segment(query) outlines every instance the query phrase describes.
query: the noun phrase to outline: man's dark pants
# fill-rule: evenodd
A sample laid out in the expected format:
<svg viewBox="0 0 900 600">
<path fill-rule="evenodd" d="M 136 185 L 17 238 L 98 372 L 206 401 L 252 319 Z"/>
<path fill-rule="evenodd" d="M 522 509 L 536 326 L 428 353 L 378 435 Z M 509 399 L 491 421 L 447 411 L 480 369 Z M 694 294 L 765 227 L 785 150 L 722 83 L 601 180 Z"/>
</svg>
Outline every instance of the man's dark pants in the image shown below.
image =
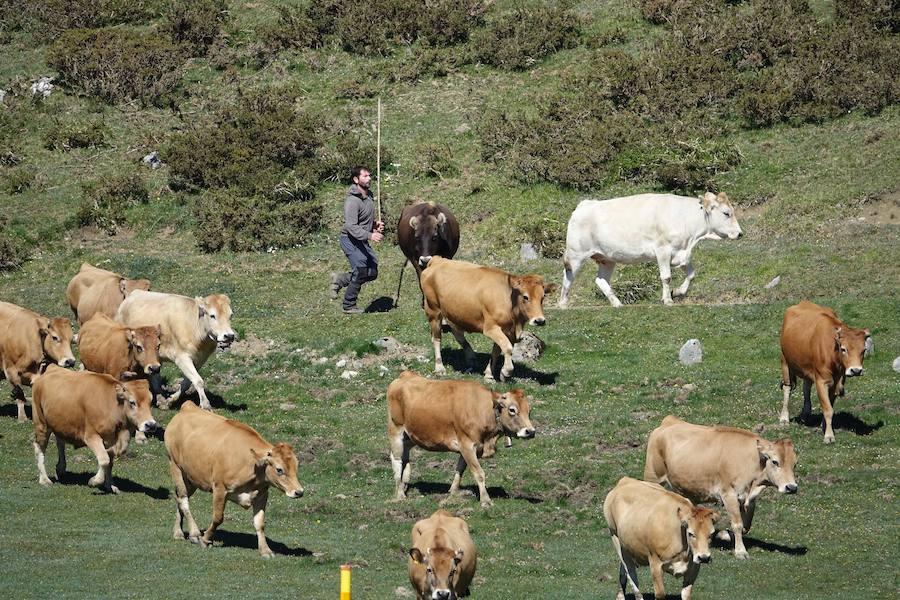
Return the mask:
<svg viewBox="0 0 900 600">
<path fill-rule="evenodd" d="M 357 299 L 361 288 L 364 283 L 375 280 L 378 274 L 378 263 L 374 251 L 367 242 L 353 239 L 343 233 L 340 237 L 340 244 L 343 251 L 349 260 L 351 268 L 350 272 L 341 274 L 336 282 L 342 287 L 346 287 L 342 305 L 345 310 L 356 306 Z"/>
</svg>

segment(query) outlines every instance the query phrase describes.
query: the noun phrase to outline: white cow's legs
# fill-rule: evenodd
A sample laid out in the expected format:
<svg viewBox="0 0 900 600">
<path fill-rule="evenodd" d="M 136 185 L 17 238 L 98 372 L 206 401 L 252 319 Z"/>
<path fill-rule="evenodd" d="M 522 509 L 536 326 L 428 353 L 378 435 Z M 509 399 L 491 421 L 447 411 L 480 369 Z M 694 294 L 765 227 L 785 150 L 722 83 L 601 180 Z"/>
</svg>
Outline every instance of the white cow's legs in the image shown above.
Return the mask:
<svg viewBox="0 0 900 600">
<path fill-rule="evenodd" d="M 654 249 L 656 256 L 659 269 L 660 279 L 662 283 L 662 302 L 667 305 L 673 304 L 670 288 L 671 274 L 671 249 L 667 247 L 662 247 Z"/>
<path fill-rule="evenodd" d="M 609 301 L 613 307 L 618 308 L 623 304 L 617 297 L 611 287 L 611 279 L 615 266 L 615 262 L 598 262 L 598 274 L 595 282 L 601 291 Z"/>
<path fill-rule="evenodd" d="M 673 296 L 677 297 L 686 295 L 691 282 L 695 275 L 695 271 L 690 261 L 689 261 L 682 267 L 685 273 L 685 278 L 681 285 L 677 289 L 673 291 Z"/>
<path fill-rule="evenodd" d="M 560 295 L 557 307 L 564 308 L 568 305 L 568 296 L 570 288 L 581 266 L 583 259 L 578 258 L 574 259 L 567 258 L 563 276 Z"/>
<path fill-rule="evenodd" d="M 205 410 L 211 410 L 211 406 L 206 396 L 204 386 L 204 382 L 196 369 L 192 360 L 188 355 L 184 354 L 177 357 L 174 362 L 179 368 L 194 387 L 199 397 L 200 403 L 200 407 Z M 184 390 L 184 386 L 182 386 L 182 394 Z"/>
</svg>

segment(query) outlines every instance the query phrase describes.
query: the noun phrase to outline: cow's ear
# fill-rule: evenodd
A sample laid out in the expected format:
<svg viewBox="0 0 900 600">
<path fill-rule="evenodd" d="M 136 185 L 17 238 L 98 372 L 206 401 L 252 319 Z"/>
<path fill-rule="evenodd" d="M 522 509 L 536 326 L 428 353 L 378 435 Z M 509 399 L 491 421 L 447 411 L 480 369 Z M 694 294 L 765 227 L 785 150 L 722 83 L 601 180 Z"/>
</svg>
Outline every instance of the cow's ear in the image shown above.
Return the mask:
<svg viewBox="0 0 900 600">
<path fill-rule="evenodd" d="M 126 290 L 126 283 L 127 285 L 126 279 L 120 277 L 119 282 L 119 290 L 123 297 L 126 297 L 127 293 Z"/>
<path fill-rule="evenodd" d="M 118 403 L 120 404 L 124 403 L 127 397 L 127 393 L 125 387 L 120 383 L 116 383 L 115 390 L 116 388 L 116 398 Z"/>
<path fill-rule="evenodd" d="M 553 293 L 556 289 L 557 287 L 555 283 L 544 284 L 544 293 L 547 294 Z"/>
<path fill-rule="evenodd" d="M 721 203 L 725 203 L 729 202 L 729 198 L 725 192 L 719 192 L 716 197 L 717 201 Z"/>
<path fill-rule="evenodd" d="M 204 303 L 203 299 L 199 297 L 194 298 L 198 303 L 198 318 L 202 319 L 206 316 L 207 312 Z"/>
<path fill-rule="evenodd" d="M 685 511 L 680 505 L 676 511 L 677 518 L 684 524 L 686 524 L 690 515 L 690 511 Z"/>
<path fill-rule="evenodd" d="M 36 321 L 40 338 L 42 339 L 48 335 L 49 331 L 50 324 L 48 320 L 39 318 Z"/>
<path fill-rule="evenodd" d="M 706 192 L 702 200 L 702 205 L 705 212 L 709 213 L 717 204 L 717 200 L 716 195 L 710 192 Z"/>
<path fill-rule="evenodd" d="M 409 553 L 410 558 L 417 564 L 423 564 L 424 557 L 421 551 L 417 548 L 413 547 L 414 548 L 410 548 Z"/>
<path fill-rule="evenodd" d="M 255 449 L 251 447 L 250 450 L 255 462 L 258 467 L 262 467 L 266 466 L 270 464 L 272 455 L 271 450 L 266 452 L 260 452 Z"/>
<path fill-rule="evenodd" d="M 715 511 L 714 510 L 711 514 L 711 519 L 712 523 L 713 523 L 717 522 L 720 518 L 720 516 L 719 512 Z"/>
<path fill-rule="evenodd" d="M 126 339 L 129 345 L 129 347 L 133 345 L 134 338 L 135 334 L 134 330 L 130 329 L 127 329 L 125 333 Z"/>
<path fill-rule="evenodd" d="M 437 222 L 439 226 L 443 226 L 447 223 L 447 219 L 446 215 L 442 212 L 439 212 L 437 216 Z"/>
<path fill-rule="evenodd" d="M 161 325 L 157 324 L 156 329 L 157 336 L 161 338 L 162 334 Z"/>
<path fill-rule="evenodd" d="M 521 277 L 513 275 L 508 275 L 508 281 L 510 288 L 516 290 L 521 291 L 522 282 Z"/>
<path fill-rule="evenodd" d="M 774 448 L 773 448 L 771 443 L 764 441 L 766 440 L 757 439 L 756 445 L 761 459 L 761 461 L 768 461 L 773 453 Z"/>
<path fill-rule="evenodd" d="M 834 336 L 835 340 L 839 341 L 842 337 L 842 327 L 835 327 L 834 330 Z"/>
<path fill-rule="evenodd" d="M 506 404 L 506 394 L 502 395 L 496 392 L 492 392 L 492 396 L 493 406 L 495 410 L 501 410 Z"/>
<path fill-rule="evenodd" d="M 409 225 L 414 231 L 418 228 L 420 220 L 418 216 L 412 216 L 409 220 Z"/>
<path fill-rule="evenodd" d="M 461 547 L 455 551 L 454 556 L 454 563 L 460 563 L 464 555 L 464 551 Z"/>
</svg>

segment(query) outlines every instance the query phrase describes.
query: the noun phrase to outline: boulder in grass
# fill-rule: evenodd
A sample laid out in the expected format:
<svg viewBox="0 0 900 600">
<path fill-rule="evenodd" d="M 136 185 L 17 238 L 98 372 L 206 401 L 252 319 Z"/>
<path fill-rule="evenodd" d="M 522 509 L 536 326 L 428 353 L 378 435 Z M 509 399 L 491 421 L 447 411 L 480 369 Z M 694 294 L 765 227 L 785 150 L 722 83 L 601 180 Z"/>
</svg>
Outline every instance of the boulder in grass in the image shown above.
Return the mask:
<svg viewBox="0 0 900 600">
<path fill-rule="evenodd" d="M 679 359 L 681 363 L 687 366 L 701 362 L 703 353 L 701 342 L 697 339 L 689 339 L 681 348 L 679 352 Z"/>
</svg>

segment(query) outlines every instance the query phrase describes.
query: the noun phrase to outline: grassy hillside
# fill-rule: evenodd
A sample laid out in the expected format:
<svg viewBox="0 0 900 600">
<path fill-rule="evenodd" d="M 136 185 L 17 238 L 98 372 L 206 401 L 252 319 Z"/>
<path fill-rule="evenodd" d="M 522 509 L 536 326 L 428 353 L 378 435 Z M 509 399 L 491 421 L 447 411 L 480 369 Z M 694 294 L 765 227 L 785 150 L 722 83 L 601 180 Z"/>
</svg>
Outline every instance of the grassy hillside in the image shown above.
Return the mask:
<svg viewBox="0 0 900 600">
<path fill-rule="evenodd" d="M 604 48 L 638 54 L 669 36 L 667 25 L 652 25 L 630 0 L 575 3 L 580 26 L 577 44 L 541 58 L 522 71 L 476 61 L 402 81 L 383 78 L 424 53 L 420 42 L 395 45 L 387 56 L 355 55 L 332 40 L 321 47 L 289 46 L 258 63 L 264 26 L 278 22 L 277 6 L 306 7 L 303 2 L 228 2 L 227 52 L 187 57 L 176 95 L 159 105 L 135 100 L 108 104 L 59 85 L 43 102 L 32 101 L 28 88 L 39 76 L 56 74 L 46 61 L 51 40 L 24 27 L 3 26 L 0 42 L 0 88 L 10 92 L 0 110 L 0 140 L 21 162 L 0 166 L 0 236 L 30 256 L 19 268 L 0 272 L 0 298 L 52 316 L 68 315 L 64 287 L 83 261 L 153 281 L 153 289 L 190 295 L 224 292 L 231 296 L 240 343 L 211 359 L 201 372 L 218 413 L 249 423 L 269 440 L 293 443 L 307 495 L 296 502 L 272 493 L 266 528 L 276 559 L 258 560 L 250 514 L 230 504 L 214 548 L 206 550 L 170 539 L 175 504 L 162 441 L 134 447 L 113 467 L 121 495 L 103 496 L 85 485 L 96 466 L 88 450 L 69 451 L 70 480 L 46 490 L 38 486 L 29 425 L 18 425 L 6 382 L 0 384 L 0 495 L 10 516 L 0 526 L 3 595 L 30 598 L 112 595 L 190 597 L 200 592 L 238 598 L 287 593 L 308 599 L 336 597 L 340 563 L 354 563 L 354 598 L 407 598 L 406 555 L 411 524 L 438 508 L 450 484 L 455 458 L 414 450 L 411 499 L 395 504 L 386 433 L 385 388 L 402 369 L 431 373 L 430 338 L 411 269 L 405 273 L 399 309 L 347 318 L 325 295 L 329 273 L 347 264 L 337 244 L 344 182 L 316 181 L 316 198 L 323 203 L 323 225 L 296 245 L 263 252 L 200 252 L 194 204 L 204 195 L 171 188 L 172 164 L 152 171 L 139 162 L 250 91 L 275 89 L 299 112 L 323 115 L 323 152 L 338 157 L 337 140 L 351 133 L 372 147 L 376 98 L 347 88 L 378 88 L 385 105 L 382 140 L 391 157 L 381 177 L 386 221 L 394 223 L 402 206 L 418 198 L 446 203 L 464 224 L 459 258 L 560 280 L 562 267 L 555 255 L 577 201 L 662 189 L 657 181 L 614 177 L 578 190 L 544 181 L 523 183 L 512 164 L 483 158 L 483 117 L 499 110 L 533 116 Z M 893 104 L 876 111 L 854 110 L 841 117 L 752 128 L 727 115 L 716 137 L 740 153 L 740 163 L 712 174 L 711 185 L 734 199 L 745 235 L 740 241 L 703 242 L 694 254 L 698 273 L 688 298 L 671 308 L 661 306 L 655 266 L 618 268 L 612 286 L 633 304 L 614 311 L 596 290 L 589 267 L 575 281 L 568 311 L 555 309 L 555 293 L 546 302 L 548 326 L 538 331 L 548 348 L 536 363 L 517 365 L 514 383 L 533 397 L 537 436 L 483 462 L 495 507 L 483 511 L 471 495 L 445 505 L 469 522 L 480 557 L 473 598 L 612 598 L 617 586 L 617 563 L 601 513 L 602 498 L 621 476 L 642 474 L 645 437 L 669 413 L 699 423 L 755 428 L 770 440 L 789 435 L 798 449 L 800 494 L 785 498 L 766 490 L 746 542 L 752 558 L 739 562 L 723 547 L 701 571 L 694 597 L 827 598 L 890 596 L 897 590 L 898 398 L 900 382 L 890 363 L 900 352 L 900 108 Z M 780 407 L 778 333 L 784 308 L 803 298 L 828 304 L 849 324 L 872 329 L 876 351 L 836 405 L 836 445 L 825 446 L 816 427 L 777 424 Z M 136 172 L 150 200 L 127 205 L 115 235 L 77 222 L 86 186 Z M 388 240 L 377 247 L 382 267 L 379 279 L 363 288 L 364 306 L 396 293 L 401 252 Z M 103 143 L 85 147 L 48 149 L 49 131 L 102 123 Z M 144 32 L 163 31 L 165 2 L 147 2 L 147 16 L 115 27 Z M 677 349 L 692 336 L 704 343 L 704 362 L 691 368 L 678 364 Z M 448 335 L 443 350 L 450 377 L 463 378 L 461 353 Z M 522 264 L 520 242 L 544 240 L 548 256 Z M 210 522 L 210 495 L 197 493 L 191 503 L 201 528 Z M 380 354 L 369 342 L 387 334 L 403 344 L 397 354 Z M 815 18 L 828 23 L 837 2 L 812 2 Z M 358 377 L 345 381 L 335 364 L 343 356 L 354 362 Z M 484 337 L 471 335 L 482 366 L 491 348 Z M 519 3 L 493 2 L 487 22 Z M 460 45 L 441 50 L 444 59 L 469 52 Z M 648 570 L 638 572 L 645 593 L 652 589 Z M 669 596 L 678 592 L 677 580 L 665 576 Z M 800 393 L 795 390 L 791 414 L 799 413 Z M 163 373 L 173 381 L 178 370 L 167 364 Z M 163 424 L 175 413 L 156 411 Z M 763 287 L 778 274 L 778 287 Z"/>
</svg>

